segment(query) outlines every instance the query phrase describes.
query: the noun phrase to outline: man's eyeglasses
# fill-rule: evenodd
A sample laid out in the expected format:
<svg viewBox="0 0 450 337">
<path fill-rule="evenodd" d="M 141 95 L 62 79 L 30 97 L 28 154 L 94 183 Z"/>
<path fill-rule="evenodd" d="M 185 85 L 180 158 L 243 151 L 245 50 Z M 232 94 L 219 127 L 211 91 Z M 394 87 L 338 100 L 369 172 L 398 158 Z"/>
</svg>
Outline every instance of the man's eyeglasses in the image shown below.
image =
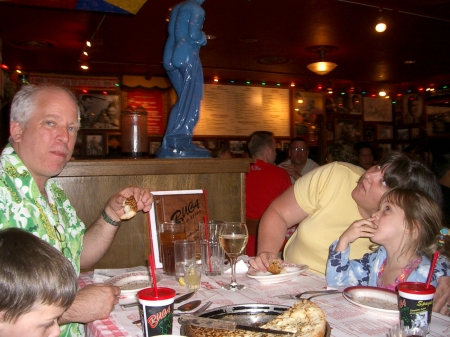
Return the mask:
<svg viewBox="0 0 450 337">
<path fill-rule="evenodd" d="M 308 150 L 308 148 L 303 148 L 293 147 L 295 148 L 290 148 L 290 151 L 298 152 L 296 151 L 307 152 Z"/>
</svg>

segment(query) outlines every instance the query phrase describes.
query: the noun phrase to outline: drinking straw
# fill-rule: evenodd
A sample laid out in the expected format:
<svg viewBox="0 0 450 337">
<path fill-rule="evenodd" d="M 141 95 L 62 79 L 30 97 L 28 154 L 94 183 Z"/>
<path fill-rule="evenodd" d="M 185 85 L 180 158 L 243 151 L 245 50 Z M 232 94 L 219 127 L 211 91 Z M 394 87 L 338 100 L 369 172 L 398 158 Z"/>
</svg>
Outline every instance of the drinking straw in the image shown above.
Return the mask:
<svg viewBox="0 0 450 337">
<path fill-rule="evenodd" d="M 153 286 L 154 292 L 155 297 L 158 297 L 157 280 L 155 270 L 154 250 L 152 237 L 151 226 L 150 212 L 148 212 L 149 235 L 150 247 L 150 253 L 148 257 L 152 279 Z"/>
<path fill-rule="evenodd" d="M 208 226 L 207 219 L 206 215 L 203 216 L 204 224 L 205 238 L 206 242 L 207 252 L 207 257 L 209 269 L 209 270 L 212 274 L 212 267 L 210 250 L 209 239 Z"/>
<path fill-rule="evenodd" d="M 439 252 L 437 251 L 436 251 L 433 256 L 432 262 L 430 268 L 428 276 L 426 283 L 426 287 L 427 289 L 429 288 L 433 273 L 434 273 L 435 266 L 437 262 L 437 260 L 439 256 Z"/>
</svg>

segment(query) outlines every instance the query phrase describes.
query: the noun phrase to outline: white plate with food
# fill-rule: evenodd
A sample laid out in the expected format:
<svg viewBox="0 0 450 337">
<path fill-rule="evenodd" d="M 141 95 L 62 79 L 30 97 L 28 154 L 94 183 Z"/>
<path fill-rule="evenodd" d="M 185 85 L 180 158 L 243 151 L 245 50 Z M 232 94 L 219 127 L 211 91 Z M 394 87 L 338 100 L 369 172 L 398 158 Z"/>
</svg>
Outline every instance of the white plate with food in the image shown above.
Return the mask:
<svg viewBox="0 0 450 337">
<path fill-rule="evenodd" d="M 397 296 L 396 292 L 387 289 L 369 286 L 354 286 L 352 287 L 348 287 L 344 289 L 343 294 L 344 298 L 350 302 L 356 305 L 364 308 L 371 312 L 398 317 L 399 316 Z"/>
<path fill-rule="evenodd" d="M 292 280 L 308 269 L 308 265 L 295 264 L 291 264 L 283 262 L 281 265 L 282 268 L 279 274 L 274 274 L 268 271 L 264 272 L 250 268 L 246 275 L 250 278 L 254 279 L 263 284 L 267 284 L 284 282 Z"/>
<path fill-rule="evenodd" d="M 136 295 L 139 290 L 153 286 L 150 274 L 146 271 L 135 271 L 118 275 L 113 277 L 105 282 L 105 284 L 116 286 L 121 288 L 121 293 L 119 296 L 119 304 L 122 305 L 131 303 L 136 302 Z M 156 274 L 157 283 L 161 280 L 161 276 Z"/>
</svg>

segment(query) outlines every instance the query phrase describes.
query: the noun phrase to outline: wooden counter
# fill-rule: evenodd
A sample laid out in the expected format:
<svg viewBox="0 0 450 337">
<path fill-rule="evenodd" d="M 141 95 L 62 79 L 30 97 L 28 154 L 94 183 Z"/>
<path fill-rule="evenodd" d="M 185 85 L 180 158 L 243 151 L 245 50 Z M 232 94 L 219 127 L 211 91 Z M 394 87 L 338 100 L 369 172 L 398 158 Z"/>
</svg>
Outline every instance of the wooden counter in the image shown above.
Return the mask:
<svg viewBox="0 0 450 337">
<path fill-rule="evenodd" d="M 245 174 L 249 169 L 249 164 L 254 160 L 246 158 L 226 159 L 214 159 L 154 159 L 82 160 L 69 162 L 56 180 L 60 182 L 66 192 L 80 219 L 88 226 L 99 216 L 109 197 L 127 186 L 133 185 L 148 188 L 152 191 L 192 189 L 204 189 L 207 193 L 210 218 L 218 220 L 239 221 L 245 221 Z M 97 263 L 93 268 L 119 268 L 145 265 L 148 257 L 148 232 L 147 215 L 140 212 L 133 219 L 123 222 L 112 245 L 104 258 Z"/>
</svg>

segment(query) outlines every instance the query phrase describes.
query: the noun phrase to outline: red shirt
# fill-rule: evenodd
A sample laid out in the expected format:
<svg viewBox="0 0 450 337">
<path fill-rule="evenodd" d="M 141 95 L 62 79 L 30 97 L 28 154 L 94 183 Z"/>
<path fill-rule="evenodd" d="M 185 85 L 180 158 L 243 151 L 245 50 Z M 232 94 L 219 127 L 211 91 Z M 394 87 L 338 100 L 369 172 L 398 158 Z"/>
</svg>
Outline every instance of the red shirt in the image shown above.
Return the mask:
<svg viewBox="0 0 450 337">
<path fill-rule="evenodd" d="M 249 172 L 246 175 L 246 218 L 259 219 L 272 201 L 284 192 L 288 187 L 292 186 L 289 174 L 283 169 L 272 164 L 267 163 L 261 160 L 256 160 L 255 164 L 251 164 Z"/>
</svg>

